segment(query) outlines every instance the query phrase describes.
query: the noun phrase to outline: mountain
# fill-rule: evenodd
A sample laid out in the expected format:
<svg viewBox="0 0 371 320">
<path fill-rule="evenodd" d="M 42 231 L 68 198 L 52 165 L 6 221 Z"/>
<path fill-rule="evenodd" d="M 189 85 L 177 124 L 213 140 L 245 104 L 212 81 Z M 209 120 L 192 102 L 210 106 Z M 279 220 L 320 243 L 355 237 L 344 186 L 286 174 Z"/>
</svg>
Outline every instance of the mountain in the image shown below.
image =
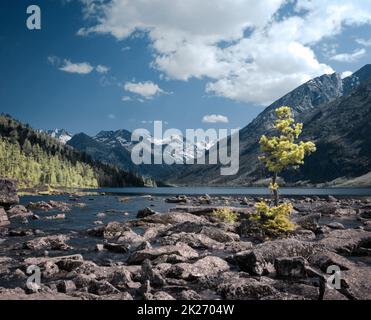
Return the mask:
<svg viewBox="0 0 371 320">
<path fill-rule="evenodd" d="M 61 129 L 56 129 L 52 130 L 48 130 L 47 132 L 51 137 L 56 139 L 62 143 L 65 144 L 71 139 L 73 135 L 66 131 L 67 130 Z"/>
<path fill-rule="evenodd" d="M 32 129 L 29 125 L 23 124 L 8 115 L 0 114 L 0 176 L 9 178 L 18 179 L 20 187 L 36 187 L 46 185 L 50 185 L 54 187 L 70 187 L 83 188 L 102 187 L 107 186 L 111 187 L 136 186 L 143 186 L 144 182 L 141 177 L 108 164 L 104 164 L 93 159 L 85 153 L 80 152 L 52 137 L 45 132 Z"/>
<path fill-rule="evenodd" d="M 181 165 L 135 165 L 131 159 L 131 152 L 138 143 L 137 141 L 132 141 L 132 133 L 126 130 L 119 130 L 117 131 L 101 131 L 96 136 L 91 137 L 83 133 L 74 136 L 68 143 L 72 147 L 88 154 L 94 159 L 117 166 L 144 176 L 153 177 L 160 180 L 165 180 L 179 172 Z M 157 150 L 170 158 L 183 161 L 191 159 L 200 156 L 201 152 L 208 149 L 213 145 L 212 141 L 208 143 L 197 143 L 197 145 L 188 144 L 184 137 L 174 135 L 170 137 L 162 139 L 156 139 L 151 136 L 143 137 L 147 141 L 147 145 L 152 147 L 149 151 L 153 157 Z M 173 146 L 186 146 L 182 152 L 176 154 L 170 152 L 167 147 L 171 144 Z M 161 148 L 153 148 L 155 145 Z"/>
<path fill-rule="evenodd" d="M 272 134 L 275 115 L 275 109 L 283 105 L 289 106 L 293 109 L 296 119 L 304 123 L 303 139 L 311 138 L 320 141 L 319 150 L 307 161 L 308 165 L 304 167 L 300 173 L 292 173 L 285 176 L 290 181 L 306 180 L 313 183 L 326 182 L 339 178 L 344 174 L 355 177 L 367 169 L 367 164 L 360 162 L 361 169 L 349 164 L 347 169 L 342 170 L 338 167 L 334 168 L 329 168 L 329 162 L 323 157 L 331 157 L 321 149 L 327 146 L 322 142 L 327 140 L 319 134 L 323 133 L 322 120 L 328 129 L 327 134 L 335 137 L 340 134 L 336 132 L 337 127 L 328 125 L 331 120 L 343 128 L 342 137 L 347 133 L 351 135 L 351 127 L 356 126 L 358 131 L 363 132 L 356 121 L 352 116 L 352 107 L 348 106 L 349 117 L 339 113 L 332 107 L 331 113 L 325 113 L 329 118 L 323 118 L 318 112 L 324 111 L 331 106 L 342 106 L 342 103 L 349 103 L 348 98 L 355 99 L 354 92 L 361 96 L 368 93 L 364 86 L 368 86 L 368 81 L 371 77 L 371 65 L 367 65 L 348 78 L 342 79 L 340 74 L 324 75 L 309 81 L 294 90 L 275 102 L 267 108 L 254 120 L 247 126 L 240 131 L 240 171 L 234 176 L 220 176 L 220 165 L 197 166 L 187 167 L 180 174 L 169 181 L 171 183 L 184 185 L 188 184 L 207 185 L 249 185 L 260 182 L 267 174 L 263 166 L 258 160 L 259 150 L 259 140 L 262 134 Z M 347 145 L 347 153 L 356 156 L 358 150 L 355 145 Z M 359 110 L 366 110 L 368 105 L 361 105 L 359 101 L 353 101 L 361 106 Z M 336 157 L 345 161 L 346 156 L 337 152 Z M 313 168 L 312 158 L 316 160 L 320 167 Z M 309 170 L 322 171 L 316 176 Z M 330 169 L 333 174 L 324 174 Z M 339 143 L 346 143 L 341 138 Z M 340 159 L 337 163 L 345 164 Z M 212 148 L 219 148 L 218 144 Z M 318 179 L 322 175 L 324 179 Z M 364 112 L 359 111 L 359 115 Z M 362 140 L 361 144 L 366 142 Z"/>
</svg>

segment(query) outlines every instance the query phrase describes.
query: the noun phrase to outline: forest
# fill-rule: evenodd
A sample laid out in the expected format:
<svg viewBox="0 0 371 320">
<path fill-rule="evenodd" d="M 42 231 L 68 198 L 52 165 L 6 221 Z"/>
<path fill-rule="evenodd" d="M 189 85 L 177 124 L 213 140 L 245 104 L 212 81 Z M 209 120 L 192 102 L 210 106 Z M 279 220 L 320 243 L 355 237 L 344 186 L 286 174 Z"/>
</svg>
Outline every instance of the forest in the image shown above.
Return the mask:
<svg viewBox="0 0 371 320">
<path fill-rule="evenodd" d="M 115 167 L 92 160 L 89 156 L 61 143 L 44 132 L 32 129 L 29 125 L 21 123 L 8 115 L 0 114 L 0 177 L 12 178 L 18 180 L 18 188 L 29 188 L 43 186 L 74 188 L 121 187 L 128 186 L 143 186 L 144 182 L 143 178 Z"/>
</svg>

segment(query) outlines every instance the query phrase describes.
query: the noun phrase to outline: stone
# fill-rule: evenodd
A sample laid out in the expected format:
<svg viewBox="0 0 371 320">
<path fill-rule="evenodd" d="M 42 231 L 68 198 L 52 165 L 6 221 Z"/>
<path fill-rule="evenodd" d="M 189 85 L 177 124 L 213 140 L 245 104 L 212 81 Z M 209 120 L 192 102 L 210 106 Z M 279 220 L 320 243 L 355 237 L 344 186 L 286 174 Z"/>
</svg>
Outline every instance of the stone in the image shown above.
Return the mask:
<svg viewBox="0 0 371 320">
<path fill-rule="evenodd" d="M 11 206 L 11 205 L 18 204 L 19 202 L 19 198 L 17 194 L 17 188 L 16 181 L 14 180 L 4 178 L 0 178 L 0 206 L 7 208 Z"/>
<path fill-rule="evenodd" d="M 64 214 L 58 214 L 56 215 L 48 216 L 44 219 L 49 220 L 62 220 L 66 218 L 66 215 Z"/>
<path fill-rule="evenodd" d="M 321 214 L 319 213 L 312 213 L 314 214 L 310 214 L 303 216 L 302 216 L 294 220 L 295 223 L 305 229 L 314 230 L 318 227 L 319 222 L 321 218 Z"/>
<path fill-rule="evenodd" d="M 95 251 L 100 252 L 104 251 L 104 245 L 102 244 L 96 244 Z"/>
<path fill-rule="evenodd" d="M 356 265 L 352 262 L 346 258 L 339 255 L 333 252 L 327 251 L 322 251 L 310 256 L 308 259 L 309 264 L 320 269 L 322 272 L 326 273 L 328 268 L 329 267 L 334 265 L 338 266 L 341 270 L 349 270 L 355 267 Z"/>
<path fill-rule="evenodd" d="M 273 271 L 273 264 L 276 259 L 282 257 L 291 257 L 302 256 L 305 258 L 314 253 L 319 247 L 309 242 L 300 241 L 295 239 L 285 239 L 281 240 L 270 241 L 257 245 L 253 250 L 241 252 L 236 254 L 232 258 L 240 268 L 243 271 L 245 271 L 255 275 L 262 275 Z"/>
<path fill-rule="evenodd" d="M 367 242 L 371 242 L 371 232 L 355 229 L 348 229 L 346 230 L 335 230 L 326 235 L 324 239 L 320 240 L 319 243 L 324 246 L 327 250 L 335 252 L 339 254 L 350 255 L 356 251 L 363 243 Z"/>
<path fill-rule="evenodd" d="M 142 210 L 138 211 L 137 216 L 138 219 L 144 218 L 155 214 L 157 213 L 153 210 L 147 207 L 148 208 L 146 208 Z"/>
<path fill-rule="evenodd" d="M 333 222 L 326 225 L 328 226 L 328 227 L 332 229 L 339 230 L 345 230 L 345 229 L 344 225 L 338 222 Z"/>
<path fill-rule="evenodd" d="M 0 206 L 0 228 L 3 227 L 8 226 L 10 223 L 8 219 L 8 217 L 6 211 L 2 208 Z"/>
<path fill-rule="evenodd" d="M 179 233 L 175 233 L 169 236 L 161 238 L 161 245 L 174 245 L 179 242 L 185 243 L 191 247 L 195 249 L 223 249 L 224 245 L 214 240 L 203 234 L 188 233 L 183 232 Z"/>
<path fill-rule="evenodd" d="M 121 292 L 106 280 L 102 280 L 100 281 L 92 279 L 89 283 L 88 292 L 95 294 L 99 296 L 107 295 L 112 294 L 118 294 Z"/>
<path fill-rule="evenodd" d="M 7 211 L 9 218 L 17 218 L 28 217 L 32 217 L 33 215 L 34 214 L 25 207 L 26 206 L 20 205 L 17 205 L 13 206 Z"/>
<path fill-rule="evenodd" d="M 117 253 L 127 253 L 129 250 L 129 246 L 125 244 L 106 243 L 105 243 L 104 245 L 104 249 L 105 249 L 112 252 Z"/>
<path fill-rule="evenodd" d="M 186 244 L 178 243 L 177 245 L 171 246 L 164 246 L 156 248 L 148 249 L 135 252 L 129 256 L 128 260 L 128 264 L 141 264 L 145 259 L 153 260 L 164 255 L 169 255 L 173 254 L 177 255 L 186 259 L 193 259 L 198 257 L 198 253 L 193 249 Z"/>
<path fill-rule="evenodd" d="M 302 278 L 306 277 L 306 262 L 304 258 L 302 257 L 291 257 L 287 258 L 277 258 L 274 263 L 274 265 L 276 272 L 277 277 L 282 278 Z"/>
<path fill-rule="evenodd" d="M 228 300 L 259 300 L 265 297 L 274 295 L 279 292 L 269 284 L 263 282 L 253 278 L 242 278 L 237 276 L 232 278 L 225 282 L 224 281 L 219 284 L 217 288 L 217 292 L 221 295 L 223 299 Z"/>
<path fill-rule="evenodd" d="M 52 235 L 54 236 L 49 236 L 36 238 L 26 242 L 24 245 L 25 249 L 36 250 L 46 250 L 44 249 L 53 250 L 67 250 L 72 248 L 65 243 L 69 238 L 68 236 L 64 235 Z"/>
<path fill-rule="evenodd" d="M 193 290 L 183 290 L 179 295 L 179 299 L 182 300 L 187 301 L 198 300 L 202 300 L 201 296 L 196 292 Z"/>
<path fill-rule="evenodd" d="M 204 258 L 199 260 L 192 264 L 188 263 L 180 263 L 172 266 L 166 273 L 167 277 L 189 280 L 193 280 L 205 276 L 207 276 L 230 270 L 229 264 L 224 260 L 218 257 L 208 256 Z"/>
<path fill-rule="evenodd" d="M 147 259 L 143 261 L 141 275 L 142 273 L 142 280 L 145 281 L 149 280 L 152 286 L 157 287 L 163 287 L 166 283 L 166 281 L 159 271 L 155 269 L 152 265 L 150 260 Z"/>
<path fill-rule="evenodd" d="M 70 294 L 77 290 L 75 283 L 71 280 L 66 280 L 58 282 L 57 287 L 58 292 L 64 293 L 66 294 Z"/>
</svg>

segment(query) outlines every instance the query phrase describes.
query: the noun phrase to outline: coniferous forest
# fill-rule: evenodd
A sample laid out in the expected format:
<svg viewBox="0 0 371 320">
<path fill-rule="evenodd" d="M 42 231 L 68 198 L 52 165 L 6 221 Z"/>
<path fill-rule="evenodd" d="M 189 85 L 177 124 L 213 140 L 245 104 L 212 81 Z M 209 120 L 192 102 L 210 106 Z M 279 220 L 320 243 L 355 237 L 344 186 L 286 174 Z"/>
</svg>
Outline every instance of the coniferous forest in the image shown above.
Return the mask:
<svg viewBox="0 0 371 320">
<path fill-rule="evenodd" d="M 0 114 L 0 177 L 4 177 L 16 179 L 20 188 L 29 188 L 47 185 L 53 187 L 80 188 L 113 187 L 120 187 L 133 185 L 138 186 L 144 186 L 143 178 L 131 173 L 126 172 L 115 167 L 92 160 L 89 156 L 61 143 L 44 132 L 34 130 L 28 125 L 23 124 L 8 115 Z"/>
</svg>

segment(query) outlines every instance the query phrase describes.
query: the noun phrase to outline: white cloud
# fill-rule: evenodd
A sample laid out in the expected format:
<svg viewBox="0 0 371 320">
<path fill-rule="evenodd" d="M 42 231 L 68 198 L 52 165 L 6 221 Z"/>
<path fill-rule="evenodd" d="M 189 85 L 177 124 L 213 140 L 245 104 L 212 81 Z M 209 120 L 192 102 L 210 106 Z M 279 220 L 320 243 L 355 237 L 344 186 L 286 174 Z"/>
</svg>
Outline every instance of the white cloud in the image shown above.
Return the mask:
<svg viewBox="0 0 371 320">
<path fill-rule="evenodd" d="M 366 51 L 363 47 L 362 49 L 358 49 L 351 53 L 345 53 L 337 54 L 331 57 L 330 59 L 336 61 L 346 63 L 352 63 L 357 61 L 365 56 L 367 52 Z"/>
<path fill-rule="evenodd" d="M 134 100 L 129 96 L 125 96 L 123 97 L 122 98 L 123 103 L 124 102 L 128 102 Z"/>
<path fill-rule="evenodd" d="M 110 68 L 103 65 L 99 65 L 96 67 L 96 71 L 99 73 L 103 74 L 107 73 L 110 69 Z"/>
<path fill-rule="evenodd" d="M 341 77 L 343 79 L 348 77 L 352 75 L 354 73 L 351 71 L 344 71 L 346 72 L 342 72 Z"/>
<path fill-rule="evenodd" d="M 150 81 L 145 81 L 147 82 L 129 82 L 125 83 L 124 88 L 125 91 L 136 94 L 145 99 L 151 99 L 155 96 L 159 94 L 165 93 L 165 91 L 161 89 L 158 85 Z"/>
<path fill-rule="evenodd" d="M 112 120 L 116 119 L 116 115 L 112 114 L 109 114 L 107 115 L 108 119 Z"/>
<path fill-rule="evenodd" d="M 371 45 L 371 37 L 370 39 L 366 39 L 358 38 L 360 39 L 356 39 L 356 42 L 361 45 L 366 47 L 370 47 Z"/>
<path fill-rule="evenodd" d="M 56 56 L 48 56 L 47 59 L 48 63 L 56 67 L 60 70 L 69 73 L 81 74 L 82 75 L 89 74 L 95 70 L 97 72 L 101 74 L 107 74 L 110 69 L 110 68 L 103 65 L 98 65 L 95 67 L 89 63 L 88 62 L 74 63 L 70 61 L 72 60 L 66 59 L 63 60 Z"/>
<path fill-rule="evenodd" d="M 294 5 L 296 11 L 283 19 L 278 17 L 277 10 L 292 0 L 202 0 L 145 0 L 137 1 L 115 0 L 113 1 L 89 1 L 88 8 L 92 8 L 91 2 L 95 3 L 93 12 L 89 17 L 99 16 L 95 25 L 83 29 L 78 33 L 85 35 L 91 33 L 110 34 L 120 41 L 141 31 L 147 33 L 155 53 L 152 65 L 170 79 L 187 80 L 194 77 L 208 79 L 207 91 L 231 99 L 262 104 L 276 99 L 311 78 L 327 73 L 332 73 L 333 69 L 319 60 L 312 48 L 317 44 L 338 35 L 348 26 L 358 26 L 371 23 L 371 2 L 362 0 L 297 0 Z"/>
<path fill-rule="evenodd" d="M 203 123 L 228 123 L 229 121 L 229 119 L 225 116 L 221 115 L 217 115 L 213 114 L 214 115 L 205 115 L 202 120 Z"/>
<path fill-rule="evenodd" d="M 87 62 L 77 63 L 72 63 L 70 60 L 66 59 L 65 59 L 60 68 L 59 66 L 59 70 L 69 73 L 73 73 L 80 74 L 82 75 L 91 73 L 94 69 L 94 67 L 88 63 Z"/>
</svg>

